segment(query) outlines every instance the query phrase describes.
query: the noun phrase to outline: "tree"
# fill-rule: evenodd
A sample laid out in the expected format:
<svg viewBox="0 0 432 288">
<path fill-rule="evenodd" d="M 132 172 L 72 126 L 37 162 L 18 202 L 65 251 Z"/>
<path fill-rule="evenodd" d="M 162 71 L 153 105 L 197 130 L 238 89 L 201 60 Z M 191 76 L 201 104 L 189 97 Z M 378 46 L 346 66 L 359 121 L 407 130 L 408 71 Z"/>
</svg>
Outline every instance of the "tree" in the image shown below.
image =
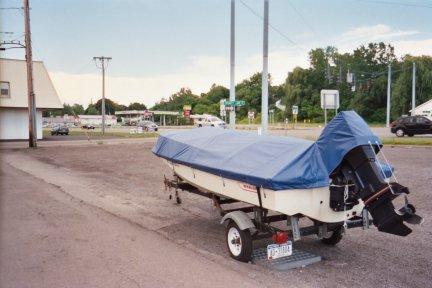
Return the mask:
<svg viewBox="0 0 432 288">
<path fill-rule="evenodd" d="M 247 117 L 247 113 L 249 110 L 254 111 L 261 111 L 261 86 L 262 80 L 261 73 L 256 73 L 248 79 L 244 80 L 236 86 L 236 100 L 244 100 L 246 103 L 245 107 L 243 107 L 237 112 L 237 116 L 241 118 Z M 269 81 L 269 85 L 271 86 L 271 81 Z"/>
<path fill-rule="evenodd" d="M 65 103 L 63 104 L 62 115 L 73 115 L 74 113 L 72 106 L 71 106 L 68 104 Z"/>
<path fill-rule="evenodd" d="M 152 109 L 153 110 L 177 111 L 182 111 L 184 105 L 191 105 L 193 110 L 193 107 L 199 102 L 200 98 L 200 97 L 192 93 L 192 91 L 188 88 L 182 88 L 177 92 L 171 95 L 168 101 L 167 101 L 163 99 L 155 105 Z"/>
<path fill-rule="evenodd" d="M 201 102 L 214 103 L 218 103 L 223 99 L 229 99 L 229 89 L 220 85 L 213 84 L 210 89 L 209 92 L 201 94 Z"/>
<path fill-rule="evenodd" d="M 105 100 L 105 114 L 108 115 L 114 115 L 115 111 L 117 110 L 118 104 L 115 102 L 107 98 Z M 95 104 L 94 106 L 99 113 L 97 114 L 101 114 L 102 112 L 102 99 L 99 99 Z"/>
<path fill-rule="evenodd" d="M 73 115 L 81 115 L 85 113 L 85 111 L 82 105 L 78 104 L 75 103 L 72 107 Z"/>
<path fill-rule="evenodd" d="M 89 104 L 86 110 L 85 111 L 85 115 L 98 115 L 100 114 L 98 110 L 96 108 L 94 104 Z"/>
<path fill-rule="evenodd" d="M 325 89 L 338 89 L 340 94 L 340 110 L 354 110 L 368 121 L 384 123 L 386 115 L 387 81 L 387 73 L 388 65 L 392 64 L 392 105 L 391 110 L 393 119 L 403 114 L 408 114 L 411 107 L 412 63 L 415 62 L 417 66 L 416 103 L 418 105 L 432 98 L 432 57 L 428 56 L 416 57 L 406 55 L 400 59 L 396 57 L 393 46 L 381 42 L 362 45 L 350 52 L 341 53 L 334 47 L 315 48 L 309 52 L 310 69 L 296 67 L 287 77 L 284 83 L 277 85 L 269 84 L 269 108 L 274 109 L 276 100 L 281 99 L 282 103 L 287 106 L 287 111 L 281 111 L 277 110 L 276 119 L 280 121 L 291 116 L 291 108 L 294 104 L 299 106 L 298 120 L 307 119 L 314 121 L 323 121 L 323 113 L 320 103 L 320 90 Z M 193 113 L 219 115 L 219 100 L 229 98 L 229 90 L 222 86 L 213 84 L 208 91 L 198 96 L 193 94 L 189 88 L 183 88 L 168 99 L 163 99 L 152 108 L 162 110 L 181 111 L 184 105 L 192 105 Z M 261 73 L 255 73 L 251 77 L 240 82 L 236 87 L 236 100 L 246 100 L 246 106 L 241 108 L 236 114 L 239 119 L 247 117 L 247 111 L 255 111 L 258 119 L 258 114 L 261 110 Z M 354 83 L 347 83 L 347 72 L 354 73 Z"/>
<path fill-rule="evenodd" d="M 196 114 L 204 114 L 209 113 L 209 109 L 207 108 L 210 108 L 206 105 L 199 103 L 193 108 L 193 113 Z"/>
<path fill-rule="evenodd" d="M 145 104 L 140 103 L 136 102 L 132 103 L 127 107 L 127 110 L 145 110 L 147 109 Z"/>
</svg>

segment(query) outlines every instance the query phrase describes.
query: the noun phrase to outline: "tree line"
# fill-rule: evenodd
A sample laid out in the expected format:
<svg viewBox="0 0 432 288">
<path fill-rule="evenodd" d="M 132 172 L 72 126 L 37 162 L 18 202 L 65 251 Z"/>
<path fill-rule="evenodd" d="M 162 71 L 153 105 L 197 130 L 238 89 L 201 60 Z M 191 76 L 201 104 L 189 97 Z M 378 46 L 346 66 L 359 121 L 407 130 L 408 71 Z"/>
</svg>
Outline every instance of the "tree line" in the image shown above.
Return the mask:
<svg viewBox="0 0 432 288">
<path fill-rule="evenodd" d="M 291 107 L 296 104 L 299 108 L 298 119 L 319 122 L 323 122 L 323 112 L 320 106 L 320 90 L 325 89 L 338 89 L 340 93 L 340 110 L 354 110 L 369 122 L 376 123 L 384 123 L 386 116 L 386 110 L 388 66 L 391 65 L 392 70 L 391 77 L 392 81 L 391 92 L 391 119 L 395 119 L 404 114 L 408 114 L 411 107 L 412 75 L 412 66 L 415 61 L 417 70 L 416 85 L 416 106 L 432 98 L 432 57 L 428 56 L 415 57 L 410 55 L 405 55 L 399 58 L 395 54 L 393 45 L 382 43 L 362 45 L 351 52 L 342 53 L 335 47 L 329 47 L 313 49 L 309 53 L 310 68 L 297 67 L 290 72 L 283 83 L 279 85 L 273 85 L 271 76 L 269 73 L 269 109 L 275 111 L 274 119 L 279 122 L 291 117 Z M 184 105 L 191 105 L 193 114 L 205 114 L 219 115 L 220 99 L 229 99 L 229 89 L 221 85 L 213 84 L 208 91 L 199 95 L 195 94 L 188 88 L 182 88 L 167 99 L 163 98 L 153 106 L 150 110 L 182 111 Z M 247 111 L 255 111 L 256 121 L 260 120 L 261 102 L 261 73 L 256 73 L 236 85 L 236 100 L 244 100 L 247 104 L 236 113 L 240 121 L 247 121 Z M 65 104 L 62 111 L 51 111 L 51 115 L 67 114 L 71 115 L 88 114 L 101 114 L 101 99 L 85 108 L 78 104 L 69 105 Z M 146 110 L 146 105 L 139 103 L 132 103 L 128 106 L 118 104 L 106 98 L 106 114 L 112 114 L 119 110 Z M 276 108 L 275 103 L 279 100 L 286 106 L 285 112 Z"/>
<path fill-rule="evenodd" d="M 411 107 L 412 71 L 413 62 L 416 62 L 416 106 L 432 98 L 432 57 L 428 56 L 417 57 L 406 55 L 399 58 L 395 55 L 394 46 L 380 42 L 363 45 L 348 53 L 341 53 L 334 47 L 317 48 L 309 52 L 309 68 L 296 67 L 280 85 L 273 85 L 269 74 L 269 110 L 275 110 L 275 121 L 281 121 L 292 116 L 291 106 L 295 105 L 299 106 L 298 120 L 306 119 L 315 122 L 323 122 L 323 112 L 320 105 L 320 90 L 325 89 L 338 89 L 340 93 L 340 110 L 354 110 L 369 122 L 376 123 L 384 123 L 386 116 L 386 110 L 388 66 L 392 66 L 391 107 L 391 118 L 395 119 L 404 114 L 408 114 Z M 208 92 L 197 95 L 187 88 L 182 88 L 167 99 L 162 99 L 151 109 L 181 111 L 184 105 L 191 105 L 193 114 L 207 113 L 219 116 L 219 100 L 229 98 L 229 90 L 221 85 L 213 84 Z M 237 115 L 240 119 L 246 119 L 248 111 L 254 111 L 258 119 L 261 111 L 261 73 L 256 73 L 249 78 L 242 81 L 236 85 L 236 100 L 246 100 L 246 106 L 237 111 Z M 286 107 L 286 111 L 282 111 L 276 108 L 275 104 L 279 99 Z"/>
<path fill-rule="evenodd" d="M 95 103 L 90 103 L 85 109 L 83 105 L 76 103 L 72 105 L 65 103 L 63 104 L 63 108 L 60 110 L 48 110 L 43 112 L 44 117 L 51 117 L 67 115 L 73 116 L 82 115 L 101 115 L 102 109 L 102 99 L 100 99 Z M 142 103 L 134 102 L 128 105 L 128 106 L 116 103 L 110 99 L 106 98 L 105 101 L 105 108 L 106 114 L 110 115 L 114 115 L 115 111 L 136 110 L 145 110 L 147 109 L 146 105 Z"/>
</svg>

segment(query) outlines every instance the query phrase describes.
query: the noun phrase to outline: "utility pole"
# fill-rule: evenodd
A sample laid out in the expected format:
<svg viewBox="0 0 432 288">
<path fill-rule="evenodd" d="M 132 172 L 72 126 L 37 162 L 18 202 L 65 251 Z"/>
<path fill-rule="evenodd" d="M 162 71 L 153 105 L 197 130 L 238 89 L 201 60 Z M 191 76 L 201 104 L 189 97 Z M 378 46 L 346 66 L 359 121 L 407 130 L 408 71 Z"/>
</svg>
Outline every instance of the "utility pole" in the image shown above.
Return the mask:
<svg viewBox="0 0 432 288">
<path fill-rule="evenodd" d="M 416 96 L 416 64 L 417 63 L 413 62 L 412 83 L 412 113 L 414 113 L 414 110 L 416 106 L 415 100 Z"/>
<path fill-rule="evenodd" d="M 113 58 L 109 57 L 101 56 L 99 57 L 93 57 L 93 61 L 94 60 L 97 67 L 102 70 L 102 103 L 101 107 L 102 113 L 102 135 L 106 134 L 105 133 L 105 70 L 108 66 L 108 62 Z M 100 66 L 98 66 L 98 61 L 100 61 Z"/>
<path fill-rule="evenodd" d="M 25 44 L 26 56 L 27 79 L 28 101 L 29 125 L 29 148 L 37 148 L 37 136 L 36 119 L 36 115 L 35 96 L 33 84 L 33 71 L 31 37 L 30 21 L 29 0 L 23 0 L 23 4 L 25 25 Z"/>
<path fill-rule="evenodd" d="M 388 69 L 388 75 L 387 92 L 387 105 L 386 122 L 386 127 L 389 127 L 390 125 L 390 114 L 391 96 L 391 64 L 389 64 Z"/>
<path fill-rule="evenodd" d="M 235 46 L 235 0 L 231 0 L 231 15 L 230 38 L 230 101 L 235 101 Z M 229 125 L 231 129 L 235 129 L 236 114 L 235 109 L 235 105 L 233 111 L 229 111 Z"/>
<path fill-rule="evenodd" d="M 264 10 L 263 33 L 263 60 L 262 83 L 262 100 L 261 107 L 262 105 L 261 113 L 261 117 L 262 133 L 263 135 L 267 134 L 268 126 L 268 39 L 269 17 L 269 0 L 264 0 Z"/>
</svg>

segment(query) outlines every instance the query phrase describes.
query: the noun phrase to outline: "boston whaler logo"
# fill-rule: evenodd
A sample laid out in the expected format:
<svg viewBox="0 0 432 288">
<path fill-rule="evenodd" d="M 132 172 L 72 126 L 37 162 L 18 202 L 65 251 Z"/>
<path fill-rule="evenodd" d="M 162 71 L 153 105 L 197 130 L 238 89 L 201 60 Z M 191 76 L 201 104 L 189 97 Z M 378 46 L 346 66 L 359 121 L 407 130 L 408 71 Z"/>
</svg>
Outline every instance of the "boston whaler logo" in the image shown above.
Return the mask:
<svg viewBox="0 0 432 288">
<path fill-rule="evenodd" d="M 256 186 L 246 183 L 239 183 L 240 187 L 244 190 L 251 192 L 257 192 L 257 190 Z"/>
</svg>

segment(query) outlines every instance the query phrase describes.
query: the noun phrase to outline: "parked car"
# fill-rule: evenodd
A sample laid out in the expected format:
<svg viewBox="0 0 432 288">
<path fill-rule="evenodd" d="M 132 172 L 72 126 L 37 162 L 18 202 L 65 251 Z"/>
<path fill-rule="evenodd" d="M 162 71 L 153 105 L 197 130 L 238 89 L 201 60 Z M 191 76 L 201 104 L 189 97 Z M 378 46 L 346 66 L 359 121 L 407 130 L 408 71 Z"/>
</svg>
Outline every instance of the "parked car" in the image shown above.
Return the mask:
<svg viewBox="0 0 432 288">
<path fill-rule="evenodd" d="M 411 137 L 418 134 L 432 134 L 432 121 L 427 118 L 423 116 L 407 116 L 399 118 L 395 121 L 391 123 L 391 132 L 396 134 L 396 136 L 401 137 L 407 135 Z"/>
<path fill-rule="evenodd" d="M 80 127 L 83 129 L 95 129 L 95 126 L 94 126 L 90 124 L 85 124 Z"/>
<path fill-rule="evenodd" d="M 202 118 L 200 118 L 194 123 L 199 127 L 209 126 L 212 127 L 225 128 L 226 125 L 224 121 L 217 117 L 210 115 L 206 115 Z"/>
<path fill-rule="evenodd" d="M 57 125 L 52 128 L 51 131 L 51 135 L 68 135 L 69 133 L 69 127 L 68 129 L 67 125 L 61 124 L 62 125 Z"/>
<path fill-rule="evenodd" d="M 144 121 L 140 121 L 137 126 L 140 127 L 142 127 L 144 131 L 158 131 L 158 125 L 151 121 L 146 120 Z"/>
</svg>

